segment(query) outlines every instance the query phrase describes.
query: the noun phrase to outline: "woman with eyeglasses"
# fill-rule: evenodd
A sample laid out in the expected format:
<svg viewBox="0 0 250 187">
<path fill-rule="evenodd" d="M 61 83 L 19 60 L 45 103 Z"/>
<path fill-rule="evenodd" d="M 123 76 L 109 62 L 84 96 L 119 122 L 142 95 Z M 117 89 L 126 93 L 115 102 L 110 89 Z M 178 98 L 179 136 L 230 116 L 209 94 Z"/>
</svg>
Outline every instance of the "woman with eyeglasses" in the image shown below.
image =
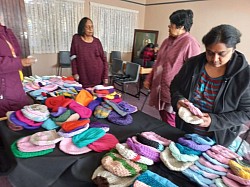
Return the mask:
<svg viewBox="0 0 250 187">
<path fill-rule="evenodd" d="M 72 74 L 75 80 L 82 84 L 83 88 L 92 87 L 101 84 L 108 84 L 108 65 L 106 57 L 101 43 L 99 39 L 94 36 L 94 32 L 93 23 L 90 18 L 85 17 L 80 20 L 78 27 L 78 33 L 73 36 L 72 40 L 70 54 L 71 52 L 72 68 Z"/>
<path fill-rule="evenodd" d="M 158 110 L 162 120 L 163 121 L 172 126 L 175 127 L 175 113 L 171 105 L 170 86 L 171 82 L 176 74 L 177 74 L 187 58 L 200 54 L 200 46 L 197 40 L 190 34 L 190 30 L 193 24 L 193 10 L 185 10 L 181 9 L 174 12 L 169 16 L 170 23 L 168 26 L 169 33 L 169 37 L 165 39 L 161 45 L 157 55 L 157 59 L 153 66 L 152 72 L 147 76 L 144 82 L 144 87 L 151 90 L 149 98 L 149 105 L 154 107 Z"/>
<path fill-rule="evenodd" d="M 229 146 L 239 133 L 243 124 L 250 120 L 250 70 L 249 65 L 243 54 L 236 50 L 236 44 L 240 43 L 241 32 L 233 26 L 223 24 L 213 28 L 203 37 L 202 41 L 205 46 L 206 51 L 197 56 L 188 59 L 180 71 L 175 77 L 171 84 L 171 94 L 172 106 L 177 113 L 181 107 L 188 108 L 191 103 L 201 111 L 202 115 L 197 116 L 202 120 L 199 124 L 195 125 L 186 122 L 177 115 L 176 116 L 176 127 L 188 133 L 196 133 L 201 135 L 208 136 L 215 139 L 216 143 L 225 146 Z"/>
</svg>

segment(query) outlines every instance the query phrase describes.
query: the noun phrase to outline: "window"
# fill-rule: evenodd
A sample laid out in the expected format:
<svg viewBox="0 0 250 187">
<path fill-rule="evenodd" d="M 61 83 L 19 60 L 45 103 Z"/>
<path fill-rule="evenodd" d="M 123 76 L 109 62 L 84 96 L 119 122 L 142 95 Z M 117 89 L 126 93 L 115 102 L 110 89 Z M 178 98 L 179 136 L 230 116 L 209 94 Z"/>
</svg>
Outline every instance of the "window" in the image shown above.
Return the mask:
<svg viewBox="0 0 250 187">
<path fill-rule="evenodd" d="M 72 36 L 77 33 L 77 29 L 79 21 L 83 18 L 84 10 L 84 1 L 82 0 L 76 1 L 78 0 L 25 0 L 25 6 L 28 23 L 28 31 L 30 51 L 31 54 L 54 53 L 57 53 L 58 51 L 69 50 L 71 45 Z"/>
<path fill-rule="evenodd" d="M 104 50 L 108 52 L 115 51 L 127 52 L 131 52 L 132 50 L 134 33 L 134 29 L 137 28 L 137 23 L 138 11 L 121 8 L 90 2 L 90 18 L 92 19 L 94 26 L 94 35 L 100 39 L 102 43 Z"/>
</svg>

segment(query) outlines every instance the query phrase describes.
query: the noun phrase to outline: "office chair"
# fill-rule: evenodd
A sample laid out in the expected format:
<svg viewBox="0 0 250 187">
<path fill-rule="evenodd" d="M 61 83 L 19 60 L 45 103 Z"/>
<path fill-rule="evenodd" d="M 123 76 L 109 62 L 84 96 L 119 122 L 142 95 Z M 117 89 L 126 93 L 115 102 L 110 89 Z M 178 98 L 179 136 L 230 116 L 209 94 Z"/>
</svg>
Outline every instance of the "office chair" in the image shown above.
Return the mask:
<svg viewBox="0 0 250 187">
<path fill-rule="evenodd" d="M 114 77 L 113 82 L 114 86 L 117 85 L 121 86 L 122 88 L 122 90 L 121 90 L 124 94 L 125 95 L 127 94 L 137 98 L 139 98 L 139 94 L 140 92 L 139 87 L 139 83 L 140 67 L 142 67 L 138 64 L 130 62 L 127 62 L 126 65 L 125 74 L 121 77 Z M 128 85 L 132 85 L 130 84 L 136 84 L 137 91 L 136 94 L 134 94 L 127 92 L 128 90 Z"/>
<path fill-rule="evenodd" d="M 110 58 L 111 64 L 112 62 L 112 60 L 115 59 L 121 59 L 121 51 L 111 51 Z"/>
<path fill-rule="evenodd" d="M 70 51 L 59 51 L 58 56 L 58 64 L 57 75 L 63 76 L 62 75 L 62 69 L 65 68 L 71 68 L 71 62 L 70 55 Z"/>
</svg>

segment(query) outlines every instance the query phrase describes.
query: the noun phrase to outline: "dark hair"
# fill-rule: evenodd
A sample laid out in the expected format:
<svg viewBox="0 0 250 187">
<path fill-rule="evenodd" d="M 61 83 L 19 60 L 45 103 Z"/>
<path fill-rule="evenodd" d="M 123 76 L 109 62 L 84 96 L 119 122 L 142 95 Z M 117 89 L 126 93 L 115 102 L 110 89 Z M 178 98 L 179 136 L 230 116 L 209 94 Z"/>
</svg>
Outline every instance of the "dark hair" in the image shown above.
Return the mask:
<svg viewBox="0 0 250 187">
<path fill-rule="evenodd" d="M 92 20 L 90 18 L 86 17 L 85 17 L 81 19 L 78 25 L 78 35 L 83 36 L 84 36 L 85 32 L 85 26 L 87 21 L 90 20 L 92 23 Z"/>
<path fill-rule="evenodd" d="M 192 26 L 193 22 L 193 11 L 189 9 L 187 10 L 181 9 L 183 10 L 178 10 L 172 13 L 169 18 L 171 23 L 176 25 L 178 29 L 178 27 L 180 27 L 184 26 L 184 29 L 188 32 L 189 32 Z"/>
<path fill-rule="evenodd" d="M 219 43 L 223 43 L 229 48 L 234 47 L 232 48 L 236 48 L 236 44 L 240 43 L 240 39 L 241 35 L 240 31 L 234 27 L 230 25 L 222 24 L 211 29 L 202 39 L 202 41 L 205 46 L 206 47 L 213 44 Z"/>
<path fill-rule="evenodd" d="M 154 48 L 156 46 L 152 43 L 148 43 L 145 47 Z"/>
</svg>

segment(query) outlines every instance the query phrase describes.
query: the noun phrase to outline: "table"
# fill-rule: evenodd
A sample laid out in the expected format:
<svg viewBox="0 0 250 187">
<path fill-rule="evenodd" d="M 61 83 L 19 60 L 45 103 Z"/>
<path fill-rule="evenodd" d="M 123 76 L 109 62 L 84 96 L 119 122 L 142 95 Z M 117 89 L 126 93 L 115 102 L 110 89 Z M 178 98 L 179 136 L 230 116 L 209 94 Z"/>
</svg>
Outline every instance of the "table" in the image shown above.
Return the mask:
<svg viewBox="0 0 250 187">
<path fill-rule="evenodd" d="M 100 164 L 101 159 L 105 152 L 100 153 L 92 152 L 74 156 L 63 153 L 57 146 L 53 152 L 47 155 L 25 159 L 15 158 L 10 150 L 10 145 L 18 138 L 32 134 L 43 129 L 32 131 L 26 130 L 14 132 L 8 128 L 5 121 L 0 121 L 0 135 L 7 150 L 6 150 L 13 164 L 11 170 L 9 171 L 8 178 L 14 187 L 70 187 L 68 186 L 77 187 L 89 187 L 96 186 L 91 182 L 91 177 L 94 171 Z M 184 132 L 170 126 L 161 121 L 146 114 L 140 111 L 133 114 L 133 123 L 128 126 L 121 126 L 113 124 L 104 119 L 98 119 L 94 117 L 91 117 L 91 121 L 99 121 L 110 125 L 110 130 L 109 132 L 115 135 L 121 143 L 125 142 L 127 138 L 144 131 L 153 131 L 166 138 L 176 141 L 179 137 L 184 135 Z M 149 167 L 149 169 L 169 179 L 179 186 L 192 187 L 196 185 L 190 181 L 183 175 L 179 172 L 169 171 L 161 162 Z"/>
</svg>

